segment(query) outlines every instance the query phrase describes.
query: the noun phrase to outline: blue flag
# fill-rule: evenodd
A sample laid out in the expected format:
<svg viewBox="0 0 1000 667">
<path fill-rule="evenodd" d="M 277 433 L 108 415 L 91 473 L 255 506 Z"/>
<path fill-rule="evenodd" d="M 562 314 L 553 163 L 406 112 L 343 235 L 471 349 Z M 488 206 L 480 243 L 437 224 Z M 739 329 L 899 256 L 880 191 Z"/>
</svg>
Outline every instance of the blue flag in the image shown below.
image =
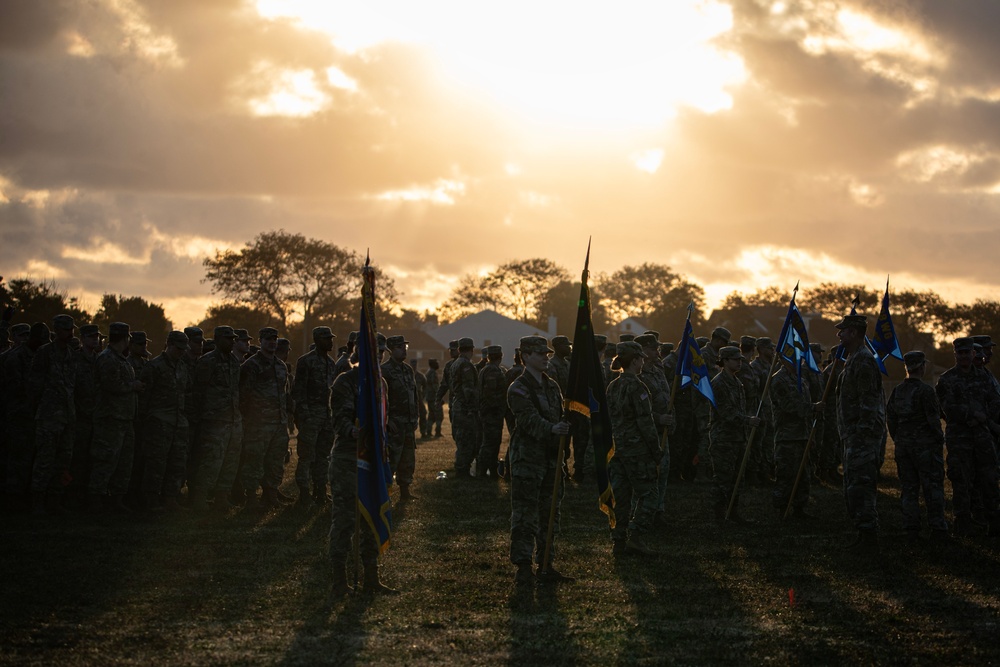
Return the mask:
<svg viewBox="0 0 1000 667">
<path fill-rule="evenodd" d="M 880 371 L 884 375 L 889 376 L 888 372 L 884 364 L 882 357 L 871 340 L 865 337 L 865 346 L 872 354 L 876 361 Z M 856 315 L 860 301 L 860 297 L 856 296 L 853 301 L 850 315 Z M 888 292 L 887 291 L 882 303 L 887 318 L 888 316 Z M 845 361 L 847 357 L 846 350 L 841 349 L 840 353 Z M 894 329 L 892 332 L 893 341 L 895 339 Z M 887 289 L 888 291 L 888 280 L 887 282 Z M 891 328 L 891 320 L 889 324 Z"/>
<path fill-rule="evenodd" d="M 680 379 L 681 387 L 691 384 L 715 406 L 714 393 L 711 386 L 711 380 L 707 364 L 702 355 L 694 335 L 690 320 L 687 319 L 679 351 L 677 370 Z"/>
<path fill-rule="evenodd" d="M 372 532 L 381 554 L 388 548 L 391 529 L 391 506 L 388 489 L 392 476 L 389 465 L 386 429 L 386 407 L 379 358 L 374 307 L 375 273 L 367 258 L 363 273 L 362 302 L 358 342 L 359 377 L 358 418 L 359 437 L 358 442 L 357 466 L 358 509 L 360 517 Z"/>
<path fill-rule="evenodd" d="M 804 321 L 793 298 L 790 303 L 788 312 L 776 345 L 776 351 L 780 358 L 784 359 L 796 369 L 799 390 L 802 388 L 802 370 L 803 366 L 816 373 L 821 372 L 809 347 L 808 336 Z"/>
<path fill-rule="evenodd" d="M 870 344 L 876 357 L 882 362 L 891 356 L 900 360 L 904 359 L 894 330 L 889 308 L 890 299 L 889 299 L 888 278 L 886 288 L 882 301 L 881 310 L 878 317 Z M 885 372 L 884 365 L 881 369 Z"/>
</svg>

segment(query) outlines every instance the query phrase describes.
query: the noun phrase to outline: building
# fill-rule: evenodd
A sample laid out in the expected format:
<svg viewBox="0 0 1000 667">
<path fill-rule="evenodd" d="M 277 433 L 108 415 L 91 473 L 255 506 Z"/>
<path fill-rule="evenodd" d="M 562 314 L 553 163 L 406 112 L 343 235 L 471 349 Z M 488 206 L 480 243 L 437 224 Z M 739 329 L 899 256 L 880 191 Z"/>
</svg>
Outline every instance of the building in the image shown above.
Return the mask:
<svg viewBox="0 0 1000 667">
<path fill-rule="evenodd" d="M 537 328 L 502 315 L 492 310 L 485 310 L 428 331 L 427 334 L 446 349 L 450 341 L 465 337 L 473 338 L 476 346 L 476 357 L 484 346 L 501 345 L 504 352 L 503 364 L 509 366 L 513 363 L 514 349 L 518 346 L 521 336 L 540 335 L 550 338 L 556 334 L 556 319 L 550 317 L 548 331 L 543 331 Z"/>
</svg>

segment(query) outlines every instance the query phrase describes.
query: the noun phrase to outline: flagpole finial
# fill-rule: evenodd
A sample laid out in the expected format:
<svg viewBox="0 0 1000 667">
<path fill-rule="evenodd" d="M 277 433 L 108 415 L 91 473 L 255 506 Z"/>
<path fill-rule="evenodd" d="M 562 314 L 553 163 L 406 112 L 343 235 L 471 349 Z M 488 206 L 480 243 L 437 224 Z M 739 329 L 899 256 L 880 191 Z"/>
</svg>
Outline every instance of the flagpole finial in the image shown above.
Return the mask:
<svg viewBox="0 0 1000 667">
<path fill-rule="evenodd" d="M 800 282 L 801 281 L 797 280 L 796 284 L 793 290 L 793 294 L 797 293 L 799 289 Z"/>
</svg>

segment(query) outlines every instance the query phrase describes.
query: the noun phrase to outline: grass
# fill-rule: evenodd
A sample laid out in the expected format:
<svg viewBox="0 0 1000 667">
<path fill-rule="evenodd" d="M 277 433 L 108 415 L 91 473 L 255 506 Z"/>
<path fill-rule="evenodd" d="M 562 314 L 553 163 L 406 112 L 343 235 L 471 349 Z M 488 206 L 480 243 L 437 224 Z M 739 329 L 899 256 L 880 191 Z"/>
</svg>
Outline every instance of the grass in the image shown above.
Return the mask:
<svg viewBox="0 0 1000 667">
<path fill-rule="evenodd" d="M 512 664 L 813 664 L 986 663 L 1000 661 L 1000 596 L 996 589 L 1000 543 L 976 536 L 941 549 L 909 545 L 902 536 L 897 482 L 891 456 L 884 467 L 879 502 L 882 525 L 882 557 L 868 564 L 846 556 L 839 547 L 850 535 L 840 490 L 813 488 L 815 524 L 781 523 L 770 506 L 767 489 L 749 489 L 743 500 L 756 525 L 723 530 L 712 522 L 709 485 L 675 485 L 669 496 L 669 525 L 649 541 L 664 553 L 656 559 L 612 558 L 606 520 L 597 508 L 593 482 L 569 485 L 563 507 L 563 530 L 557 541 L 557 566 L 578 577 L 577 583 L 516 593 L 508 560 L 509 498 L 506 483 L 435 479 L 438 470 L 450 470 L 454 445 L 449 437 L 417 444 L 417 500 L 397 509 L 392 545 L 383 560 L 383 579 L 403 592 L 393 597 L 352 596 L 329 607 L 325 601 L 331 581 L 325 551 L 330 512 L 286 508 L 263 516 L 234 511 L 226 515 L 149 517 L 81 516 L 66 520 L 4 515 L 0 537 L 0 567 L 6 576 L 0 594 L 0 663 L 80 665 L 215 664 Z M 289 465 L 285 482 L 294 489 Z"/>
</svg>

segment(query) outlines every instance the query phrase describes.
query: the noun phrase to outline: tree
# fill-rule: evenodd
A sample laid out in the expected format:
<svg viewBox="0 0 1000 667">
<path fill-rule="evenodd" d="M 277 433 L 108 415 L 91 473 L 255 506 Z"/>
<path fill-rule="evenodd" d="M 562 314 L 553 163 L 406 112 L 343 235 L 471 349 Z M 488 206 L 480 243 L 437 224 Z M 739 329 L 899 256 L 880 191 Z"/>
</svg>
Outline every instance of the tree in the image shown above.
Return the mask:
<svg viewBox="0 0 1000 667">
<path fill-rule="evenodd" d="M 206 338 L 213 338 L 215 326 L 231 326 L 235 329 L 247 329 L 255 339 L 259 329 L 268 326 L 275 326 L 279 325 L 273 313 L 244 305 L 226 303 L 212 304 L 207 311 L 204 319 L 196 325 L 203 330 Z M 283 337 L 288 337 L 288 331 L 279 328 L 279 334 Z"/>
<path fill-rule="evenodd" d="M 35 282 L 27 278 L 12 279 L 0 294 L 3 299 L 2 307 L 12 306 L 15 308 L 14 321 L 30 323 L 42 322 L 50 326 L 55 315 L 67 313 L 80 325 L 89 321 L 91 316 L 81 306 L 77 297 L 68 296 L 58 288 L 54 281 Z"/>
<path fill-rule="evenodd" d="M 570 336 L 574 333 L 578 309 L 581 287 L 581 281 L 562 280 L 551 288 L 539 299 L 538 306 L 539 318 L 532 324 L 544 332 L 548 329 L 548 316 L 555 316 L 558 329 L 557 333 Z M 605 310 L 601 304 L 599 292 L 591 286 L 592 319 L 595 334 L 607 330 L 611 327 Z"/>
<path fill-rule="evenodd" d="M 331 243 L 280 230 L 260 234 L 238 251 L 217 251 L 214 257 L 204 259 L 206 276 L 204 280 L 212 283 L 214 292 L 223 295 L 229 303 L 268 311 L 285 331 L 293 319 L 301 318 L 304 338 L 310 334 L 317 311 L 335 312 L 360 293 L 362 260 L 357 253 L 343 249 Z"/>
<path fill-rule="evenodd" d="M 94 316 L 93 323 L 99 325 L 104 332 L 108 332 L 108 325 L 113 322 L 121 322 L 128 323 L 132 331 L 144 331 L 156 343 L 165 343 L 166 335 L 172 328 L 172 324 L 166 317 L 163 307 L 159 304 L 153 304 L 138 296 L 126 297 L 121 295 L 103 294 L 100 307 Z"/>
<path fill-rule="evenodd" d="M 506 262 L 484 276 L 469 274 L 463 276 L 449 298 L 440 308 L 439 315 L 443 321 L 453 321 L 467 315 L 489 309 L 516 320 L 528 323 L 534 323 L 547 318 L 549 313 L 539 311 L 539 302 L 546 293 L 562 281 L 568 281 L 570 277 L 566 269 L 547 259 L 517 260 Z"/>
<path fill-rule="evenodd" d="M 696 328 L 703 323 L 704 289 L 676 273 L 667 265 L 645 263 L 639 266 L 626 266 L 609 275 L 602 274 L 599 278 L 597 287 L 611 323 L 617 323 L 629 317 L 637 317 L 643 319 L 651 329 L 659 331 L 663 340 L 680 339 L 689 304 L 694 303 L 692 323 Z"/>
<path fill-rule="evenodd" d="M 850 312 L 853 300 L 856 296 L 860 298 L 858 309 L 858 314 L 877 314 L 881 303 L 881 293 L 869 290 L 861 285 L 848 285 L 836 283 L 822 283 L 815 288 L 805 289 L 800 292 L 797 302 L 801 310 L 817 312 L 827 319 L 837 321 Z M 787 304 L 789 296 L 783 302 Z"/>
</svg>

